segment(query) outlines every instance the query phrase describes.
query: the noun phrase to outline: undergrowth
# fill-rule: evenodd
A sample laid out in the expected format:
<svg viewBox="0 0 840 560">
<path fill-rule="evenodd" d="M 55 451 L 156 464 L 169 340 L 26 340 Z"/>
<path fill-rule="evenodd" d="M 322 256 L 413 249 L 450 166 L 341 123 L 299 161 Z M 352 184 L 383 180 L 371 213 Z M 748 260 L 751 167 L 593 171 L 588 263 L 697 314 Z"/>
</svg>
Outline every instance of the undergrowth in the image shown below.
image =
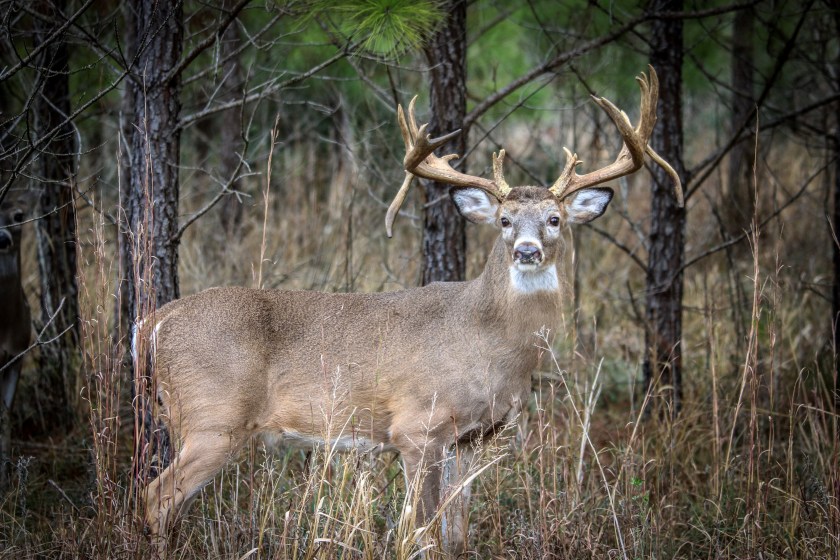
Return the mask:
<svg viewBox="0 0 840 560">
<path fill-rule="evenodd" d="M 819 306 L 798 283 L 799 262 L 786 266 L 791 250 L 779 227 L 751 235 L 752 245 L 736 271 L 724 270 L 725 260 L 713 258 L 686 276 L 684 362 L 685 396 L 678 416 L 665 406 L 666 387 L 659 387 L 642 403 L 639 386 L 643 331 L 632 317 L 640 281 L 610 247 L 584 232 L 569 247 L 587 247 L 568 268 L 566 283 L 587 286 L 569 306 L 560 332 L 533 333 L 534 351 L 544 354 L 542 369 L 534 374 L 533 397 L 517 420 L 479 450 L 470 514 L 469 549 L 473 558 L 840 558 L 840 425 L 832 404 L 833 359 L 819 338 Z M 80 214 L 84 361 L 78 407 L 81 423 L 67 434 L 46 441 L 14 440 L 18 457 L 12 489 L 0 505 L 0 556 L 7 558 L 147 558 L 155 555 L 143 528 L 131 463 L 134 427 L 127 370 L 126 333 L 116 332 L 113 321 L 116 266 L 114 233 L 102 215 L 88 210 Z M 301 451 L 253 441 L 203 492 L 179 524 L 166 555 L 175 558 L 437 558 L 440 518 L 429 528 L 418 528 L 407 511 L 415 499 L 394 454 L 338 454 L 330 449 Z M 208 220 L 189 232 L 182 248 L 182 278 L 185 294 L 215 284 L 263 284 L 268 287 L 367 290 L 391 289 L 415 283 L 417 257 L 416 228 L 405 218 L 393 245 L 386 246 L 380 231 L 382 207 L 355 202 L 363 194 L 345 176 L 330 192 L 347 194 L 323 200 L 304 196 L 306 185 L 284 184 L 280 202 L 272 203 L 267 235 L 251 219 L 237 238 L 227 238 Z M 474 277 L 489 246 L 486 232 L 476 232 L 470 259 Z M 692 214 L 700 223 L 707 216 L 698 204 Z M 266 271 L 256 273 L 262 254 Z"/>
</svg>

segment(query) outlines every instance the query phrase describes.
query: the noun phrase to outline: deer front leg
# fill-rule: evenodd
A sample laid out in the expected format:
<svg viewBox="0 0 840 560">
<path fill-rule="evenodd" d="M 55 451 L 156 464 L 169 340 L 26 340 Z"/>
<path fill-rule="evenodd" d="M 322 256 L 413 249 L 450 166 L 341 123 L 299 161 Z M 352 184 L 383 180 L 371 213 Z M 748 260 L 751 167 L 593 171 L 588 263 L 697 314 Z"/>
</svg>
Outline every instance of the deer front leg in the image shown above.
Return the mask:
<svg viewBox="0 0 840 560">
<path fill-rule="evenodd" d="M 21 368 L 20 360 L 16 363 L 11 365 L 2 372 L 2 386 L 0 386 L 0 497 L 4 494 L 10 485 L 11 471 L 11 409 Z"/>
<path fill-rule="evenodd" d="M 443 449 L 431 444 L 418 444 L 418 439 L 413 439 L 410 445 L 401 449 L 400 454 L 403 462 L 406 485 L 406 498 L 403 512 L 404 526 L 409 532 L 402 537 L 407 537 L 422 549 L 435 544 L 434 533 L 432 526 L 440 501 Z"/>
<path fill-rule="evenodd" d="M 441 453 L 401 452 L 404 465 L 407 494 L 412 490 L 416 493 L 416 498 L 408 500 L 408 506 L 413 508 L 416 502 L 417 511 L 412 511 L 416 516 L 416 523 L 418 527 L 427 525 L 432 519 L 437 511 L 440 499 L 441 477 L 442 473 L 440 461 Z"/>
<path fill-rule="evenodd" d="M 471 496 L 471 483 L 466 480 L 473 465 L 474 451 L 469 442 L 461 445 L 456 445 L 447 451 L 446 457 L 442 471 L 442 499 L 445 503 L 455 493 L 459 494 L 451 499 L 448 506 L 443 514 L 442 529 L 444 548 L 453 558 L 458 558 L 466 552 L 469 522 L 469 508 Z"/>
</svg>

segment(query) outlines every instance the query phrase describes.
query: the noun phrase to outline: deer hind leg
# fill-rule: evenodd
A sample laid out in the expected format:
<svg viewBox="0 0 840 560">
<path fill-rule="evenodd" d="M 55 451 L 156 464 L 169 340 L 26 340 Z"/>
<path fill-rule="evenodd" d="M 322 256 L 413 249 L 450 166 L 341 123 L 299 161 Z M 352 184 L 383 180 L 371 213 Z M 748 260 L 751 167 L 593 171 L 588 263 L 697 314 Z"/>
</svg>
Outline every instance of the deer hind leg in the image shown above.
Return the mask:
<svg viewBox="0 0 840 560">
<path fill-rule="evenodd" d="M 215 432 L 201 432 L 185 437 L 179 453 L 169 466 L 154 480 L 148 486 L 145 492 L 146 521 L 153 537 L 165 537 L 175 519 L 186 510 L 199 491 L 219 472 L 231 456 L 241 448 L 247 438 Z"/>
</svg>

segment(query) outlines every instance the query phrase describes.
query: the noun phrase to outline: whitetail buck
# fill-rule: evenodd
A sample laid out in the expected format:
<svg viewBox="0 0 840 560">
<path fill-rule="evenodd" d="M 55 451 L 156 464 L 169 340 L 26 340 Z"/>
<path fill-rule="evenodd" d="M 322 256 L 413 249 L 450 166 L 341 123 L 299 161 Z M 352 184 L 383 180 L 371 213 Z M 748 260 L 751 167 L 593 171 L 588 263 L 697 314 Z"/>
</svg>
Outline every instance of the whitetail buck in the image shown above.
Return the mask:
<svg viewBox="0 0 840 560">
<path fill-rule="evenodd" d="M 455 133 L 433 140 L 415 122 L 413 100 L 406 116 L 400 106 L 398 114 L 407 152 L 404 161 L 406 179 L 387 216 L 388 232 L 414 175 L 453 185 L 452 197 L 461 214 L 471 222 L 489 224 L 501 230 L 481 275 L 470 282 L 435 283 L 421 288 L 372 294 L 214 288 L 165 305 L 138 329 L 153 351 L 161 413 L 179 450 L 172 463 L 146 490 L 146 518 L 153 534 L 160 534 L 249 439 L 257 433 L 276 433 L 290 443 L 400 452 L 408 480 L 425 471 L 420 488 L 420 523 L 428 522 L 440 503 L 443 467 L 453 445 L 483 436 L 516 414 L 531 392 L 531 374 L 538 362 L 535 332 L 557 324 L 562 296 L 556 267 L 562 256 L 562 228 L 567 224 L 588 222 L 603 214 L 612 197 L 611 189 L 590 187 L 634 172 L 643 166 L 645 153 L 670 169 L 647 145 L 655 120 L 659 82 L 653 70 L 637 79 L 642 93 L 640 123 L 635 127 L 609 100 L 594 98 L 617 125 L 625 144 L 612 165 L 582 176 L 574 171 L 580 160 L 568 151 L 564 172 L 550 188 L 527 186 L 509 188 L 503 176 L 503 151 L 493 159 L 494 180 L 463 174 L 448 166 L 454 155 L 437 157 L 432 152 Z M 462 515 L 456 515 L 447 529 L 449 551 L 458 554 L 464 549 L 465 528 Z"/>
<path fill-rule="evenodd" d="M 0 464 L 0 492 L 6 488 L 10 469 L 11 449 L 11 412 L 22 362 L 22 355 L 29 346 L 32 334 L 29 308 L 21 282 L 21 224 L 25 216 L 23 198 L 10 196 L 0 204 L 0 383 Z"/>
</svg>

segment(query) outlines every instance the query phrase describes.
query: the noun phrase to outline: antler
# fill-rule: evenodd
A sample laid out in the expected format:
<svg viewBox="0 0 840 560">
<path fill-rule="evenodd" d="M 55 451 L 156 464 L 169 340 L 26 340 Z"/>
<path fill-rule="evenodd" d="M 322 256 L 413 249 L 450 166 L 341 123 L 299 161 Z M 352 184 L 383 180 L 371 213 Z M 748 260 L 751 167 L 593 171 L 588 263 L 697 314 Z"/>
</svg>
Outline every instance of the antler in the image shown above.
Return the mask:
<svg viewBox="0 0 840 560">
<path fill-rule="evenodd" d="M 639 122 L 634 129 L 627 115 L 606 98 L 593 96 L 594 101 L 606 112 L 618 129 L 625 143 L 615 161 L 606 167 L 581 176 L 576 173 L 575 169 L 582 161 L 565 147 L 566 163 L 560 176 L 549 189 L 560 199 L 580 189 L 606 182 L 635 172 L 643 166 L 645 152 L 666 171 L 673 180 L 676 199 L 680 207 L 684 205 L 683 193 L 679 176 L 673 168 L 651 148 L 648 144 L 656 119 L 656 109 L 658 100 L 659 82 L 654 68 L 649 65 L 650 79 L 643 73 L 636 78 L 641 91 L 641 108 Z"/>
<path fill-rule="evenodd" d="M 502 150 L 497 154 L 493 153 L 494 180 L 462 173 L 450 167 L 449 161 L 461 157 L 457 154 L 450 154 L 438 158 L 433 151 L 461 133 L 460 129 L 434 139 L 426 132 L 429 123 L 417 127 L 414 109 L 417 95 L 409 103 L 407 119 L 401 105 L 398 106 L 398 119 L 406 149 L 406 154 L 404 160 L 405 178 L 386 215 L 386 234 L 391 238 L 393 223 L 407 194 L 411 181 L 416 176 L 451 185 L 477 188 L 482 189 L 501 201 L 509 194 L 510 188 L 503 177 L 503 163 L 506 151 Z"/>
</svg>

